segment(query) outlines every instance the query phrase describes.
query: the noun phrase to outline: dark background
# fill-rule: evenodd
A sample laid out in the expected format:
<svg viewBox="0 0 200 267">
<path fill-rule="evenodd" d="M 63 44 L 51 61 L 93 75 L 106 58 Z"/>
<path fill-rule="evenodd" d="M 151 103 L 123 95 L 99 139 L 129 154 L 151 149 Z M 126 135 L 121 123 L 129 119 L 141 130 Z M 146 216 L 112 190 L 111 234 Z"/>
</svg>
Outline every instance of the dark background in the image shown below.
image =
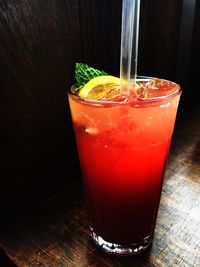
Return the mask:
<svg viewBox="0 0 200 267">
<path fill-rule="evenodd" d="M 74 70 L 75 62 L 84 62 L 115 75 L 119 74 L 120 33 L 121 27 L 121 0 L 0 0 L 0 209 L 13 214 L 37 205 L 46 198 L 61 190 L 67 185 L 80 179 L 80 174 L 66 91 L 74 81 Z M 181 83 L 183 93 L 178 118 L 182 116 L 198 103 L 198 92 L 199 88 L 197 78 L 200 74 L 199 64 L 200 60 L 200 5 L 198 1 L 183 0 L 142 0 L 141 9 L 140 41 L 138 74 L 166 78 Z M 190 8 L 186 7 L 189 2 Z M 195 12 L 193 17 L 194 6 Z"/>
</svg>

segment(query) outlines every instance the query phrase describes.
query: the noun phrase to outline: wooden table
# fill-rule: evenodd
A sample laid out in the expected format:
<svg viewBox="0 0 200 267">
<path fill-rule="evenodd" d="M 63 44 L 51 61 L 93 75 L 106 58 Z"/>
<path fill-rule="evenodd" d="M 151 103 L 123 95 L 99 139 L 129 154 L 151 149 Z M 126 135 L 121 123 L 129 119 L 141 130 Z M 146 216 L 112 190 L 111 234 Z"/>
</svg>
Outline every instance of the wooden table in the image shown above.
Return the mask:
<svg viewBox="0 0 200 267">
<path fill-rule="evenodd" d="M 176 267 L 200 267 L 200 150 L 200 110 L 197 106 L 193 111 L 189 113 L 179 120 L 176 127 L 166 172 L 163 190 L 157 222 L 154 241 L 152 247 L 142 255 L 130 258 L 119 258 L 107 255 L 94 245 L 89 236 L 88 225 L 81 183 L 76 183 L 65 189 L 64 191 L 50 199 L 41 207 L 31 215 L 22 217 L 16 218 L 0 230 L 0 246 L 18 267 L 32 266 L 63 267 L 85 267 L 89 266 L 96 267 L 122 266 L 133 267 L 154 267 Z"/>
</svg>

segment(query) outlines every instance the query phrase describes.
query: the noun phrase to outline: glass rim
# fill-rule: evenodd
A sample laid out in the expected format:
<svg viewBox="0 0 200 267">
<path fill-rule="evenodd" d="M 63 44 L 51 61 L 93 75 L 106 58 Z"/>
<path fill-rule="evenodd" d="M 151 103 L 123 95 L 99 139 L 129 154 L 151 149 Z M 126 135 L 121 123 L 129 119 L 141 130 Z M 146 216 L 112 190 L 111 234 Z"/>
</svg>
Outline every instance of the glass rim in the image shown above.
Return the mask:
<svg viewBox="0 0 200 267">
<path fill-rule="evenodd" d="M 144 80 L 148 81 L 157 79 L 165 81 L 177 86 L 177 89 L 172 93 L 162 96 L 151 98 L 146 99 L 138 98 L 136 99 L 139 101 L 138 104 L 141 103 L 151 103 L 160 102 L 160 101 L 169 99 L 177 95 L 181 94 L 182 90 L 180 84 L 174 82 L 166 79 L 148 76 L 137 76 L 137 77 L 136 81 L 140 81 L 138 80 L 144 81 Z M 127 104 L 127 101 L 118 102 L 110 100 L 101 100 L 91 99 L 79 96 L 72 91 L 72 88 L 77 89 L 79 89 L 78 88 L 77 84 L 73 84 L 72 86 L 67 89 L 67 93 L 74 98 L 86 104 L 89 104 L 97 106 L 108 105 L 122 105 Z"/>
</svg>

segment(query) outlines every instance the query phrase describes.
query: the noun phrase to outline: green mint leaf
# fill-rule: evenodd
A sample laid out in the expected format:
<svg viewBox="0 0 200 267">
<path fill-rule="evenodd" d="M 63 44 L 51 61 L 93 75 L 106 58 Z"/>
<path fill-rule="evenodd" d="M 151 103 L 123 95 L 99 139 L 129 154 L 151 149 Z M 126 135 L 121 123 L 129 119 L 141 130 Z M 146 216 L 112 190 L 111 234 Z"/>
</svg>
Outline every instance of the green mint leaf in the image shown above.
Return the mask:
<svg viewBox="0 0 200 267">
<path fill-rule="evenodd" d="M 79 88 L 83 87 L 87 82 L 94 78 L 98 76 L 106 75 L 110 75 L 104 71 L 96 69 L 91 67 L 86 64 L 80 63 L 76 63 L 75 76 L 77 83 Z"/>
</svg>

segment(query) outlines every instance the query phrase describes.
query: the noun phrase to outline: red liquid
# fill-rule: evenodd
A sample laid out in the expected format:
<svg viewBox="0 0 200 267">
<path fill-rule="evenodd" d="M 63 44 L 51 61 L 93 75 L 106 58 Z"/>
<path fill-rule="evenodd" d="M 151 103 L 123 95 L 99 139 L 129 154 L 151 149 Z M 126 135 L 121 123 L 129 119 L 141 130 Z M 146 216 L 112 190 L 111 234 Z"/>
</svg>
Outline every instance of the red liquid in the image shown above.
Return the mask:
<svg viewBox="0 0 200 267">
<path fill-rule="evenodd" d="M 89 213 L 89 218 L 94 232 L 108 242 L 119 244 L 128 244 L 140 242 L 144 238 L 150 235 L 153 235 L 159 203 L 166 161 L 168 154 L 179 98 L 179 94 L 169 99 L 158 101 L 153 101 L 148 103 L 140 101 L 129 101 L 123 104 L 117 103 L 115 104 L 96 106 L 91 103 L 87 104 L 71 96 L 69 98 L 78 148 L 80 162 L 84 180 Z"/>
</svg>

